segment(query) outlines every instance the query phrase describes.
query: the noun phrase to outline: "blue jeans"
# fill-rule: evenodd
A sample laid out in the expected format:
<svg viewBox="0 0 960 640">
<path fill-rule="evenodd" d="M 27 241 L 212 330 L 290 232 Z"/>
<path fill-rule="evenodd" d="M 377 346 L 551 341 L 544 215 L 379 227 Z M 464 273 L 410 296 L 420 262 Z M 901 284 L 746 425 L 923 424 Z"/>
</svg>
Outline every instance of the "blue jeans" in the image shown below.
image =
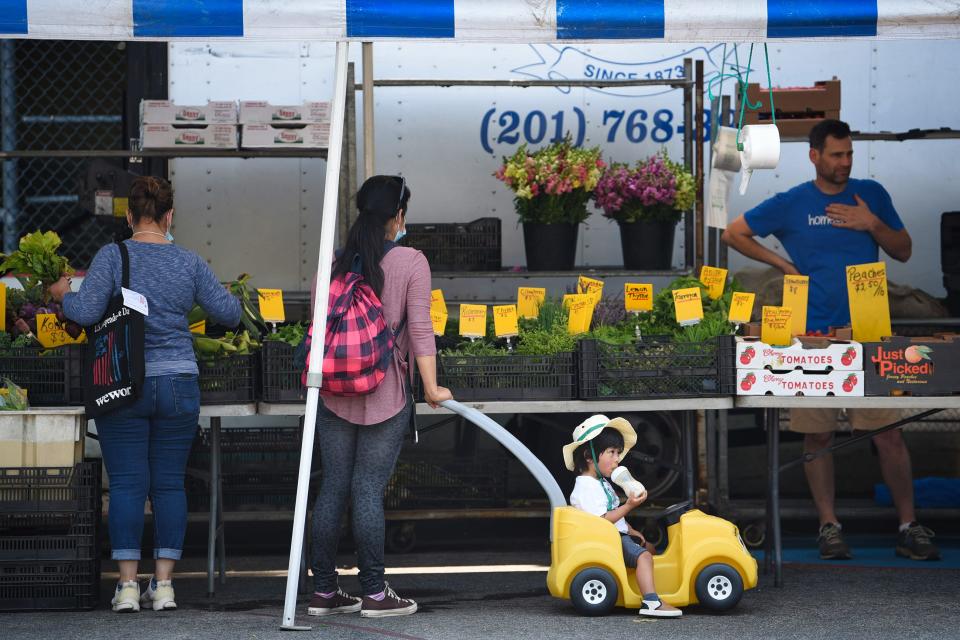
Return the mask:
<svg viewBox="0 0 960 640">
<path fill-rule="evenodd" d="M 109 526 L 113 560 L 140 560 L 145 501 L 149 494 L 153 511 L 155 527 L 155 543 L 154 558 L 180 560 L 187 521 L 187 510 L 184 483 L 185 470 L 190 450 L 198 425 L 200 398 L 197 375 L 192 374 L 176 374 L 145 378 L 142 396 L 132 405 L 96 419 L 97 430 L 110 485 Z"/>
</svg>

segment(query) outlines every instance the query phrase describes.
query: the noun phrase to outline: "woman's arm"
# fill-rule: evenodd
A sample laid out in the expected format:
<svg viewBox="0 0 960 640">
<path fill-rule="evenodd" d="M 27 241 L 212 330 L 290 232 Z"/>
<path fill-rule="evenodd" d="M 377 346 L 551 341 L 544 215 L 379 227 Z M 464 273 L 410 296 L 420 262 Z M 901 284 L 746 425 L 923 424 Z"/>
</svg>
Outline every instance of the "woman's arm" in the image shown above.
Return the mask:
<svg viewBox="0 0 960 640">
<path fill-rule="evenodd" d="M 195 289 L 195 298 L 198 304 L 208 313 L 212 320 L 229 327 L 234 327 L 240 323 L 241 315 L 241 304 L 219 281 L 208 265 L 197 256 L 196 260 Z"/>
<path fill-rule="evenodd" d="M 430 314 L 430 302 L 431 276 L 428 262 L 422 254 L 417 253 L 411 271 L 411 277 L 408 285 L 406 302 L 407 324 L 411 350 L 414 354 L 424 390 L 424 398 L 434 409 L 442 401 L 453 399 L 451 392 L 446 388 L 438 386 L 436 371 L 436 346 Z"/>
<path fill-rule="evenodd" d="M 86 327 L 93 325 L 101 320 L 114 293 L 116 285 L 116 277 L 120 269 L 120 252 L 113 244 L 102 247 L 96 254 L 78 292 L 65 292 L 62 287 L 50 287 L 55 299 L 60 296 L 65 316 L 80 325 Z"/>
</svg>

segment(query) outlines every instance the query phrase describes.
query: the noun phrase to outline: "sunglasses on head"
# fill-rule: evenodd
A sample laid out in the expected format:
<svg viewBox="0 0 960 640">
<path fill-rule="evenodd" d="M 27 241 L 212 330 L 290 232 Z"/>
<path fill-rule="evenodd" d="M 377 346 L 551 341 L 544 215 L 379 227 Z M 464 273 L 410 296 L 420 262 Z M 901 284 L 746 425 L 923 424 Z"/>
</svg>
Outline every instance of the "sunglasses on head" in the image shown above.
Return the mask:
<svg viewBox="0 0 960 640">
<path fill-rule="evenodd" d="M 401 208 L 402 203 L 405 191 L 405 177 L 398 175 L 393 177 L 400 180 L 400 193 L 396 207 L 395 207 L 398 212 Z"/>
</svg>

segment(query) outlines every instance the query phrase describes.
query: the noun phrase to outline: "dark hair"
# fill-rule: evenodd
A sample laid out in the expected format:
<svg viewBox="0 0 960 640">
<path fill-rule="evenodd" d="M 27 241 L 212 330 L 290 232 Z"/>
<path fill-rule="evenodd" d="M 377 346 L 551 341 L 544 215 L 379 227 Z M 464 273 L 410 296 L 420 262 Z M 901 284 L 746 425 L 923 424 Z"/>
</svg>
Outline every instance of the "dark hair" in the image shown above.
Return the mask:
<svg viewBox="0 0 960 640">
<path fill-rule="evenodd" d="M 610 427 L 606 427 L 593 439 L 584 443 L 574 450 L 573 459 L 576 471 L 581 474 L 588 469 L 588 461 L 592 460 L 590 449 L 590 443 L 592 443 L 596 454 L 598 458 L 603 451 L 612 447 L 622 451 L 624 447 L 624 440 L 620 431 Z"/>
<path fill-rule="evenodd" d="M 173 208 L 173 191 L 170 183 L 163 178 L 151 176 L 140 176 L 133 180 L 130 187 L 128 204 L 134 223 L 137 223 L 144 218 L 158 223 L 165 213 Z"/>
<path fill-rule="evenodd" d="M 843 121 L 832 119 L 825 119 L 817 124 L 810 130 L 809 137 L 809 147 L 822 152 L 825 147 L 827 137 L 830 136 L 839 139 L 844 139 L 851 136 L 851 131 L 849 125 Z"/>
<path fill-rule="evenodd" d="M 376 175 L 369 178 L 364 182 L 357 194 L 356 198 L 359 214 L 348 233 L 347 241 L 333 267 L 332 277 L 350 272 L 353 266 L 354 256 L 359 255 L 362 262 L 362 275 L 377 295 L 381 295 L 384 282 L 384 276 L 380 263 L 384 254 L 385 228 L 389 220 L 397 215 L 399 210 L 403 210 L 405 217 L 411 192 L 399 176 Z"/>
</svg>

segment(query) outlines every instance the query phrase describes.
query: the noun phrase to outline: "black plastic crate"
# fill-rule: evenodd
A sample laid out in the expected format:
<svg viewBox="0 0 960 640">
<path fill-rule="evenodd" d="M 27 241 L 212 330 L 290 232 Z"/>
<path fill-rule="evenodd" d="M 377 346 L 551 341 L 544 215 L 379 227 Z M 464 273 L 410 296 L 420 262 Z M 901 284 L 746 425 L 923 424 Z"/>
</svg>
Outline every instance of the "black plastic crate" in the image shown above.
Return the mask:
<svg viewBox="0 0 960 640">
<path fill-rule="evenodd" d="M 257 353 L 256 354 L 239 355 L 207 361 L 203 360 L 198 361 L 201 404 L 231 404 L 256 402 L 257 398 L 259 371 Z"/>
<path fill-rule="evenodd" d="M 385 507 L 390 509 L 457 508 L 490 508 L 507 506 L 507 462 L 504 458 L 478 462 L 471 460 L 455 460 L 451 462 L 436 463 L 428 461 L 409 461 L 400 459 L 385 491 Z"/>
<path fill-rule="evenodd" d="M 220 438 L 221 466 L 223 470 L 230 470 L 290 463 L 298 465 L 302 433 L 300 427 L 244 427 L 222 429 Z M 193 444 L 187 467 L 209 470 L 211 449 L 211 434 L 209 430 L 201 429 Z"/>
<path fill-rule="evenodd" d="M 97 556 L 96 536 L 91 526 L 91 532 L 72 535 L 54 535 L 28 536 L 6 535 L 0 538 L 0 573 L 6 567 L 17 565 L 27 562 L 52 561 L 94 561 Z"/>
<path fill-rule="evenodd" d="M 580 340 L 579 345 L 579 399 L 628 399 L 674 397 L 704 397 L 730 395 L 735 391 L 735 344 L 733 336 L 722 336 L 701 342 L 674 342 L 671 337 L 653 336 L 631 345 L 614 345 L 594 340 Z"/>
<path fill-rule="evenodd" d="M 12 349 L 0 354 L 0 377 L 6 377 L 28 391 L 28 399 L 31 406 L 79 406 L 83 404 L 82 372 L 84 345 L 66 345 L 53 349 L 31 348 Z"/>
<path fill-rule="evenodd" d="M 296 348 L 284 342 L 269 340 L 265 340 L 262 344 L 261 360 L 262 366 L 262 400 L 266 402 L 305 402 L 305 390 L 302 384 L 303 362 L 297 363 L 294 357 Z"/>
<path fill-rule="evenodd" d="M 407 233 L 402 242 L 403 245 L 415 248 L 423 252 L 433 271 L 493 271 L 501 269 L 501 222 L 499 218 L 487 217 L 464 223 L 408 223 L 406 227 Z"/>
<path fill-rule="evenodd" d="M 100 498 L 100 464 L 99 460 L 78 463 L 72 467 L 0 468 L 0 514 L 22 514 L 46 512 L 99 512 Z"/>
<path fill-rule="evenodd" d="M 454 398 L 465 401 L 534 400 L 552 400 L 575 399 L 577 391 L 577 377 L 576 354 L 571 352 L 551 355 L 456 356 L 443 354 L 437 357 L 438 383 L 451 389 Z M 419 376 L 416 378 L 415 398 L 422 398 Z"/>
<path fill-rule="evenodd" d="M 71 512 L 10 512 L 0 513 L 0 548 L 4 537 L 9 536 L 60 536 L 94 535 L 100 518 L 100 509 Z"/>
<path fill-rule="evenodd" d="M 229 512 L 248 511 L 275 511 L 290 510 L 294 508 L 297 487 L 298 469 L 295 463 L 288 469 L 277 471 L 267 471 L 232 473 L 222 473 L 222 509 Z M 186 484 L 188 511 L 208 511 L 210 504 L 210 486 L 207 479 L 187 476 Z M 309 505 L 312 505 L 313 493 L 316 487 L 316 480 L 311 480 Z"/>
<path fill-rule="evenodd" d="M 95 559 L 69 561 L 41 560 L 10 563 L 0 562 L 0 611 L 55 610 L 90 610 L 98 604 L 100 580 L 99 561 Z"/>
</svg>

